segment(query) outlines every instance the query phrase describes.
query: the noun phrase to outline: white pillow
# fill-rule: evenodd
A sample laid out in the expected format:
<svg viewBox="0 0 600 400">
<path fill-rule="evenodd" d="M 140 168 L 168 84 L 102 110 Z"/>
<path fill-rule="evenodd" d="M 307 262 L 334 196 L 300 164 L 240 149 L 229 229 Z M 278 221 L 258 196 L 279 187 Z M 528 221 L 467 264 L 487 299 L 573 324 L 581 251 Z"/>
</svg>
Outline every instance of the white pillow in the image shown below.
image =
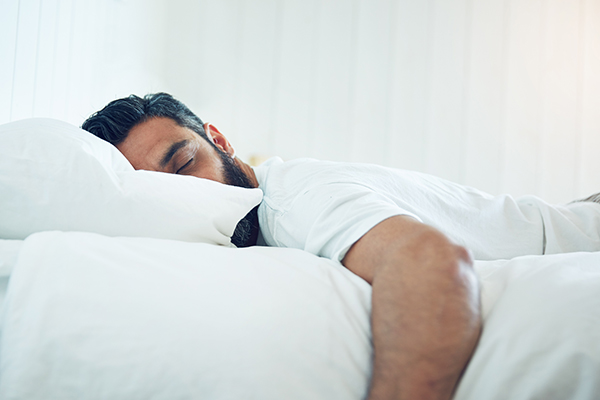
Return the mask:
<svg viewBox="0 0 600 400">
<path fill-rule="evenodd" d="M 23 242 L 22 240 L 0 240 L 0 314 L 2 311 L 2 306 L 3 306 L 9 279 L 12 271 L 17 261 L 19 252 Z"/>
<path fill-rule="evenodd" d="M 244 189 L 193 177 L 146 171 L 136 171 L 114 146 L 77 127 L 61 121 L 49 119 L 27 119 L 0 126 L 0 239 L 23 239 L 32 233 L 46 230 L 83 231 L 95 232 L 110 236 L 136 236 L 173 239 L 230 245 L 230 238 L 239 220 L 262 200 L 262 192 L 258 189 Z"/>
<path fill-rule="evenodd" d="M 22 240 L 0 240 L 0 278 L 5 277 L 9 277 L 17 261 L 18 255 L 23 242 Z"/>
<path fill-rule="evenodd" d="M 371 286 L 339 264 L 297 249 L 258 247 L 239 249 L 204 244 L 145 238 L 115 238 L 80 232 L 43 232 L 26 238 L 12 275 L 3 316 L 0 346 L 0 398 L 18 400 L 121 400 L 144 399 L 162 400 L 185 399 L 229 400 L 234 399 L 277 400 L 357 400 L 365 398 L 369 381 L 372 351 L 369 324 Z"/>
</svg>

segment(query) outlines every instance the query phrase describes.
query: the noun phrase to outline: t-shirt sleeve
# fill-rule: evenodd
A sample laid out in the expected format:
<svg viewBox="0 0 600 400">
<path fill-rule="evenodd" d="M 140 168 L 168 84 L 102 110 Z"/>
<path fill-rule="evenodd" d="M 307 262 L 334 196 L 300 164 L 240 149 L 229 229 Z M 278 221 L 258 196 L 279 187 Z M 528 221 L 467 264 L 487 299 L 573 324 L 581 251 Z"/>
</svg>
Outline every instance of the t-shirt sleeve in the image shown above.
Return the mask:
<svg viewBox="0 0 600 400">
<path fill-rule="evenodd" d="M 386 219 L 398 215 L 407 215 L 415 218 L 420 221 L 418 217 L 395 204 L 391 199 L 363 185 L 351 183 L 332 183 L 316 186 L 298 195 L 288 210 L 281 212 L 273 222 L 272 231 L 276 246 L 300 248 L 317 255 L 339 261 L 343 259 L 350 247 L 366 233 L 376 225 Z"/>
</svg>

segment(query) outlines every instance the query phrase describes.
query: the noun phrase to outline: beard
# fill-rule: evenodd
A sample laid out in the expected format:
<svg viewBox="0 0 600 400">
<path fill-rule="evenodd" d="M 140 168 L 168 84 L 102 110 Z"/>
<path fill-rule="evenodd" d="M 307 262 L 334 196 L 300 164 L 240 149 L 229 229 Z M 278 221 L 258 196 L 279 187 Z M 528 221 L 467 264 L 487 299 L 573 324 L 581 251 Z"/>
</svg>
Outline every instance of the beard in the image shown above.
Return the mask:
<svg viewBox="0 0 600 400">
<path fill-rule="evenodd" d="M 244 217 L 238 223 L 231 238 L 231 242 L 237 247 L 247 247 L 256 245 L 259 231 L 258 214 L 258 206 L 256 206 Z M 226 184 L 246 188 L 255 188 L 248 177 L 237 164 L 234 159 L 224 152 L 218 150 L 222 163 L 222 170 Z"/>
</svg>

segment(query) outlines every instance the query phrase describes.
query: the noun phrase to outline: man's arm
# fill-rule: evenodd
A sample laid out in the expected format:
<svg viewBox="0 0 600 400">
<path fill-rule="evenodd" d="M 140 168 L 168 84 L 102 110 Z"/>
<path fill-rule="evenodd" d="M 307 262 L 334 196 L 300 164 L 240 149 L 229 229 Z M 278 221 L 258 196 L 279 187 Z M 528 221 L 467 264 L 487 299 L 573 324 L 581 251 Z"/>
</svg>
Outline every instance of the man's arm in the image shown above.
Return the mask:
<svg viewBox="0 0 600 400">
<path fill-rule="evenodd" d="M 347 268 L 367 281 L 372 285 L 372 326 L 375 357 L 369 400 L 395 399 L 450 399 L 461 374 L 468 362 L 478 340 L 481 328 L 478 284 L 473 270 L 470 256 L 464 248 L 453 244 L 440 232 L 407 216 L 396 216 L 383 221 L 373 228 L 351 247 L 342 262 Z"/>
</svg>

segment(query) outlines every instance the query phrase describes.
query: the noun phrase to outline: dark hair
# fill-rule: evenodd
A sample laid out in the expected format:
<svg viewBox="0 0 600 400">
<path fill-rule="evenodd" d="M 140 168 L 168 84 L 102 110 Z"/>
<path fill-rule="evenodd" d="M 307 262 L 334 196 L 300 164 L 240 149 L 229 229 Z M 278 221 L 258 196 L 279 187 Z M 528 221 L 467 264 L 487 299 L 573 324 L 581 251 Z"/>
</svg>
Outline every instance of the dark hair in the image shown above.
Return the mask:
<svg viewBox="0 0 600 400">
<path fill-rule="evenodd" d="M 115 145 L 125 140 L 131 129 L 140 123 L 156 117 L 166 117 L 172 119 L 180 126 L 191 129 L 210 143 L 204 129 L 202 120 L 197 116 L 184 104 L 167 93 L 146 94 L 143 98 L 133 95 L 112 101 L 102 109 L 91 116 L 81 125 L 83 129 Z"/>
</svg>

